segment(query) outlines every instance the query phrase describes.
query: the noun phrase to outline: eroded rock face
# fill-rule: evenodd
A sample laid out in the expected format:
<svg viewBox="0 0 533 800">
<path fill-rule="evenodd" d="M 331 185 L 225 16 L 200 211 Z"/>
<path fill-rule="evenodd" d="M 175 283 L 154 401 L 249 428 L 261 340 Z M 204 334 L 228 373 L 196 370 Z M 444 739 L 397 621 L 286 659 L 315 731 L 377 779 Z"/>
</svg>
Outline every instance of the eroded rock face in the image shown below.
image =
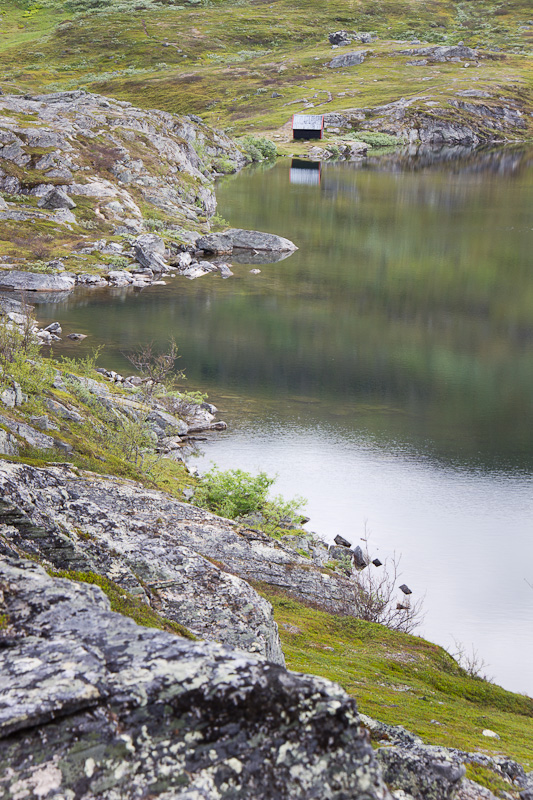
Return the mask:
<svg viewBox="0 0 533 800">
<path fill-rule="evenodd" d="M 157 502 L 165 496 L 161 493 L 151 497 L 153 514 L 146 517 L 141 506 L 142 500 L 120 492 L 119 483 L 105 483 L 95 493 L 85 494 L 82 483 L 69 468 L 60 468 L 33 473 L 31 468 L 12 471 L 14 465 L 0 464 L 0 555 L 31 554 L 55 568 L 102 574 L 157 608 L 165 616 L 181 623 L 199 636 L 251 652 L 279 664 L 285 663 L 270 604 L 256 593 L 248 583 L 226 572 L 199 554 L 191 538 L 172 535 L 164 530 L 165 509 Z M 180 523 L 185 534 L 190 518 L 185 512 Z M 210 530 L 196 525 L 198 536 L 209 536 Z M 109 512 L 117 500 L 120 511 L 114 518 Z"/>
<path fill-rule="evenodd" d="M 0 589 L 5 623 L 1 634 L 4 646 L 0 651 L 0 792 L 6 797 L 61 797 L 108 800 L 129 800 L 146 797 L 191 800 L 305 800 L 309 798 L 390 800 L 365 731 L 359 729 L 355 702 L 334 684 L 322 679 L 289 673 L 282 668 L 214 644 L 190 641 L 151 629 L 140 628 L 130 620 L 111 612 L 106 598 L 97 587 L 51 578 L 33 562 L 5 563 L 0 561 Z"/>
<path fill-rule="evenodd" d="M 372 108 L 357 108 L 326 114 L 324 120 L 326 128 L 334 127 L 351 130 L 379 130 L 402 137 L 406 143 L 433 146 L 452 146 L 461 145 L 470 147 L 489 142 L 501 142 L 528 139 L 528 119 L 532 111 L 531 102 L 520 96 L 495 98 L 490 102 L 482 101 L 478 94 L 469 96 L 468 102 L 463 99 L 464 93 L 458 92 L 460 99 L 452 100 L 444 108 L 437 99 L 429 101 L 427 97 L 404 99 Z M 441 48 L 427 48 L 433 50 L 440 50 Z"/>
<path fill-rule="evenodd" d="M 200 218 L 213 216 L 216 206 L 213 184 L 213 162 L 222 157 L 231 161 L 238 170 L 247 160 L 225 133 L 211 130 L 199 120 L 155 110 L 142 110 L 129 103 L 81 91 L 36 95 L 0 95 L 0 191 L 15 195 L 38 197 L 39 210 L 33 203 L 0 203 L 0 218 L 28 223 L 26 234 L 33 235 L 30 226 L 35 219 L 49 219 L 68 225 L 80 220 L 76 206 L 78 197 L 87 198 L 98 222 L 120 234 L 141 233 L 145 225 L 141 208 L 146 204 L 156 207 L 159 218 L 167 216 L 168 225 L 201 224 Z M 14 165 L 25 170 L 24 182 L 11 172 Z M 50 151 L 43 154 L 35 154 L 35 148 Z M 154 260 L 143 252 L 151 267 Z"/>
<path fill-rule="evenodd" d="M 68 466 L 43 469 L 0 461 L 0 497 L 13 511 L 0 513 L 0 519 L 16 528 L 3 536 L 4 552 L 31 554 L 61 569 L 75 569 L 102 574 L 124 587 L 162 603 L 163 613 L 202 635 L 274 658 L 280 659 L 279 642 L 269 606 L 264 607 L 254 592 L 250 595 L 236 578 L 268 582 L 307 602 L 319 603 L 332 611 L 350 614 L 353 609 L 353 585 L 349 579 L 329 572 L 264 534 L 238 527 L 235 523 L 176 500 L 163 492 L 147 490 L 133 482 L 77 472 Z M 195 577 L 196 593 L 186 586 L 188 573 L 198 576 L 201 557 L 203 581 Z M 235 593 L 231 604 L 227 599 L 232 584 Z M 222 595 L 219 609 L 217 596 L 209 597 L 216 590 Z M 151 597 L 157 585 L 157 597 Z"/>
</svg>

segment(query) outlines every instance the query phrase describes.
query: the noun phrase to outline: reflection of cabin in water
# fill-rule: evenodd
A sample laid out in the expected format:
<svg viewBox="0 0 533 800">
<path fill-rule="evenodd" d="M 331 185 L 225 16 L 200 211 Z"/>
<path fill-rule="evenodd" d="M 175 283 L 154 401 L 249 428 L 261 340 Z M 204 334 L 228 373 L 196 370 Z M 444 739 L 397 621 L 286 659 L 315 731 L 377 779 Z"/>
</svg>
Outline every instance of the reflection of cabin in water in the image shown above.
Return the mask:
<svg viewBox="0 0 533 800">
<path fill-rule="evenodd" d="M 320 185 L 321 179 L 321 163 L 294 158 L 291 163 L 290 174 L 290 183 L 293 184 L 316 186 Z"/>
<path fill-rule="evenodd" d="M 317 115 L 295 114 L 292 119 L 293 140 L 301 139 L 305 140 L 314 139 L 321 139 L 323 134 L 324 120 L 324 115 Z"/>
</svg>

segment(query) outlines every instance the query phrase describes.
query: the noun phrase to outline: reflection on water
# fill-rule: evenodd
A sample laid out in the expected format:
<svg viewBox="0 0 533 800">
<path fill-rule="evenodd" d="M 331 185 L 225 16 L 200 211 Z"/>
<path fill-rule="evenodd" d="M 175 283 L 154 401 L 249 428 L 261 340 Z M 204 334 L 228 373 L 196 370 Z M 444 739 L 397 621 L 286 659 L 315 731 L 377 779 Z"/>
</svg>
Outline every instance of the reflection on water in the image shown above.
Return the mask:
<svg viewBox="0 0 533 800">
<path fill-rule="evenodd" d="M 311 186 L 319 186 L 321 181 L 321 163 L 300 159 L 293 158 L 291 163 L 290 174 L 290 183 L 295 184 Z"/>
<path fill-rule="evenodd" d="M 279 263 L 265 264 L 260 274 L 250 275 L 250 264 L 234 264 L 235 277 L 224 282 L 212 274 L 191 282 L 177 278 L 141 292 L 86 290 L 39 309 L 40 318 L 61 320 L 66 334 L 74 329 L 91 335 L 82 345 L 61 344 L 66 353 L 105 343 L 105 365 L 124 372 L 130 368 L 122 353 L 150 340 L 163 344 L 174 334 L 191 388 L 206 388 L 230 425 L 229 432 L 208 444 L 201 462 L 278 472 L 277 492 L 308 496 L 312 528 L 331 538 L 339 532 L 356 542 L 367 522 L 382 553 L 401 552 L 405 579 L 427 597 L 426 635 L 449 646 L 453 637 L 475 647 L 490 665 L 489 671 L 508 687 L 533 693 L 531 623 L 533 596 L 524 579 L 533 580 L 533 538 L 531 532 L 533 457 L 533 225 L 533 168 L 531 152 L 512 149 L 477 153 L 442 150 L 431 160 L 427 152 L 409 152 L 368 163 L 322 164 L 320 185 L 292 182 L 290 162 L 228 178 L 219 188 L 219 212 L 233 226 L 274 232 L 292 239 L 300 249 Z"/>
</svg>

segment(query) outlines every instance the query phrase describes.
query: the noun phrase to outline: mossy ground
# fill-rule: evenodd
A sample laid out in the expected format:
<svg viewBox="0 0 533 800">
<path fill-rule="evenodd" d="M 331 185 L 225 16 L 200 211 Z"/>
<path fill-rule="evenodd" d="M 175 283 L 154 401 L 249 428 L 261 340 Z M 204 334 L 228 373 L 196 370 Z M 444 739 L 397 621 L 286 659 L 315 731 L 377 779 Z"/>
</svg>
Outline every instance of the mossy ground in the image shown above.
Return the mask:
<svg viewBox="0 0 533 800">
<path fill-rule="evenodd" d="M 275 592 L 266 585 L 255 586 L 272 603 L 289 669 L 323 676 L 340 683 L 348 692 L 356 697 L 360 711 L 388 724 L 401 725 L 421 737 L 425 742 L 458 748 L 466 751 L 506 755 L 518 761 L 528 770 L 533 769 L 533 699 L 509 692 L 485 680 L 470 677 L 447 652 L 440 647 L 415 636 L 392 631 L 385 627 L 353 618 L 335 616 L 306 606 Z M 500 734 L 500 740 L 487 738 L 481 733 L 486 728 Z"/>
<path fill-rule="evenodd" d="M 110 602 L 111 610 L 131 618 L 139 625 L 159 629 L 190 639 L 195 640 L 195 636 L 182 625 L 161 615 L 155 610 L 137 598 L 109 579 L 92 572 L 87 573 L 68 570 L 49 570 L 49 574 L 55 577 L 63 578 L 78 582 L 92 584 L 100 587 Z M 79 534 L 83 539 L 83 532 Z"/>
</svg>

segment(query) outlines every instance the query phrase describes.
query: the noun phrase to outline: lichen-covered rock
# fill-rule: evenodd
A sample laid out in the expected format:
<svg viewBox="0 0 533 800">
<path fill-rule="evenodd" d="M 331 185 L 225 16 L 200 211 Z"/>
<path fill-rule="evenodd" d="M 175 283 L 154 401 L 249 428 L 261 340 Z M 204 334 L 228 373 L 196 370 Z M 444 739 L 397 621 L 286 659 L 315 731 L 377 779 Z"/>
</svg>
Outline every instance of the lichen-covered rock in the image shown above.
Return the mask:
<svg viewBox="0 0 533 800">
<path fill-rule="evenodd" d="M 263 232 L 238 229 L 229 229 L 224 232 L 224 237 L 230 240 L 234 249 L 263 251 L 272 252 L 291 252 L 298 249 L 296 245 L 291 241 L 283 237 L 268 233 Z"/>
<path fill-rule="evenodd" d="M 368 51 L 356 51 L 352 52 L 344 53 L 334 57 L 328 64 L 327 66 L 332 69 L 343 68 L 362 64 L 364 61 Z"/>
<path fill-rule="evenodd" d="M 248 651 L 279 664 L 285 663 L 271 606 L 245 581 L 228 573 L 196 552 L 197 548 L 182 543 L 179 538 L 165 532 L 165 509 L 156 502 L 164 494 L 158 493 L 150 499 L 156 501 L 154 517 L 143 517 L 142 497 L 120 497 L 119 484 L 108 484 L 95 494 L 84 494 L 81 480 L 68 467 L 35 472 L 32 468 L 10 469 L 16 465 L 0 464 L 0 555 L 28 554 L 58 569 L 96 573 L 105 576 L 159 609 L 162 614 L 184 625 L 197 635 Z M 109 513 L 114 503 L 120 510 L 118 517 Z M 187 518 L 181 522 L 187 528 Z"/>
<path fill-rule="evenodd" d="M 54 187 L 38 201 L 38 206 L 48 209 L 66 209 L 70 210 L 76 207 L 76 203 L 67 195 L 65 191 L 58 187 Z"/>
<path fill-rule="evenodd" d="M 210 643 L 194 642 L 151 629 L 139 628 L 132 621 L 110 611 L 107 600 L 97 587 L 51 578 L 33 562 L 0 563 L 0 588 L 4 618 L 0 661 L 0 796 L 4 798 L 69 798 L 73 800 L 131 800 L 149 797 L 164 800 L 311 800 L 386 800 L 390 798 L 366 735 L 359 727 L 355 702 L 336 685 L 319 678 L 289 673 L 280 667 Z"/>
<path fill-rule="evenodd" d="M 398 51 L 400 55 L 423 57 L 439 63 L 453 61 L 476 60 L 479 55 L 478 51 L 463 45 L 439 46 L 437 45 Z"/>
<path fill-rule="evenodd" d="M 384 776 L 388 785 L 395 789 L 402 789 L 415 800 L 452 800 L 466 772 L 465 766 L 443 749 L 427 747 L 414 747 L 405 749 L 400 746 L 392 746 L 378 749 L 377 757 L 383 769 Z"/>
<path fill-rule="evenodd" d="M 129 103 L 81 91 L 32 95 L 0 95 L 0 191 L 19 196 L 17 205 L 1 203 L 0 227 L 3 219 L 21 221 L 20 235 L 30 240 L 34 236 L 35 219 L 70 225 L 81 222 L 78 197 L 86 198 L 83 204 L 85 214 L 91 211 L 94 226 L 84 237 L 96 239 L 112 227 L 121 234 L 142 233 L 146 228 L 143 212 L 147 205 L 157 208 L 158 219 L 178 229 L 191 223 L 208 228 L 204 220 L 215 213 L 214 164 L 221 158 L 230 159 L 238 169 L 246 163 L 244 155 L 224 132 L 211 130 L 200 120 L 156 110 L 142 110 Z M 135 256 L 144 264 L 159 273 L 167 269 L 163 255 L 138 241 L 135 245 Z M 145 238 L 160 238 L 144 233 Z M 40 208 L 34 208 L 35 196 Z M 19 176 L 23 168 L 24 180 Z"/>
<path fill-rule="evenodd" d="M 65 548 L 65 542 L 71 547 L 75 542 L 77 554 L 83 553 L 84 563 L 98 562 L 98 567 L 84 567 L 106 575 L 128 589 L 131 584 L 121 572 L 143 576 L 146 570 L 148 583 L 152 580 L 153 570 L 177 570 L 180 562 L 179 549 L 183 548 L 212 560 L 246 581 L 263 581 L 282 589 L 303 601 L 317 603 L 335 612 L 350 614 L 353 609 L 353 589 L 349 579 L 322 569 L 306 558 L 260 532 L 245 529 L 203 510 L 177 500 L 161 491 L 149 490 L 133 482 L 86 473 L 79 474 L 69 466 L 41 468 L 0 462 L 0 498 L 25 514 L 28 523 L 23 525 L 16 545 L 47 559 L 66 569 L 71 558 Z M 31 525 L 39 529 L 39 536 L 31 537 Z M 177 599 L 174 604 L 176 614 L 183 610 Z M 176 615 L 177 621 L 191 627 L 190 623 Z M 178 592 L 177 574 L 174 592 Z M 165 589 L 158 591 L 164 597 Z"/>
<path fill-rule="evenodd" d="M 481 143 L 523 140 L 528 139 L 528 126 L 533 110 L 531 100 L 517 93 L 515 97 L 499 97 L 481 103 L 479 94 L 469 96 L 469 100 L 452 100 L 443 105 L 437 98 L 432 107 L 428 107 L 426 98 L 413 97 L 370 108 L 355 108 L 326 114 L 324 120 L 326 129 L 333 126 L 350 131 L 355 130 L 385 131 L 403 138 L 411 144 L 432 145 L 464 145 L 470 148 Z"/>
<path fill-rule="evenodd" d="M 198 249 L 208 253 L 224 255 L 227 254 L 231 254 L 233 250 L 233 244 L 231 238 L 223 234 L 215 233 L 199 238 L 195 244 Z"/>
</svg>

